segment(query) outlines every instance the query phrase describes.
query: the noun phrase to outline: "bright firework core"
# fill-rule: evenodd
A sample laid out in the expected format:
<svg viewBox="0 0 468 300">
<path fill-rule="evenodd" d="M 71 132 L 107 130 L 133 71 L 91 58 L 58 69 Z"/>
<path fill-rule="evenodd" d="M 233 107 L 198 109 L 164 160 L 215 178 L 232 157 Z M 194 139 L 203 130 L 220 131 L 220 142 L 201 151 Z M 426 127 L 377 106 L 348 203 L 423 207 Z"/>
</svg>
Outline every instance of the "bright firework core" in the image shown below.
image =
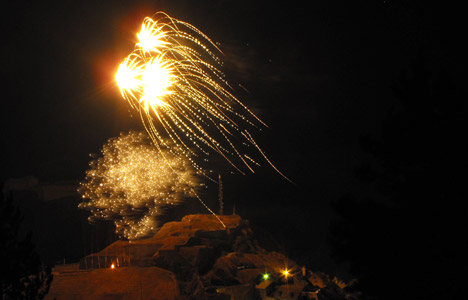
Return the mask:
<svg viewBox="0 0 468 300">
<path fill-rule="evenodd" d="M 92 213 L 89 220 L 100 219 L 114 220 L 117 234 L 131 240 L 153 235 L 158 229 L 157 217 L 165 205 L 173 205 L 181 201 L 183 197 L 194 196 L 194 190 L 200 185 L 190 162 L 185 156 L 176 155 L 172 152 L 178 147 L 169 148 L 170 142 L 166 143 L 167 147 L 163 147 L 158 150 L 153 144 L 147 134 L 132 132 L 128 134 L 122 134 L 117 138 L 109 139 L 102 149 L 102 157 L 92 161 L 79 190 L 84 200 L 78 207 L 88 210 Z"/>
<path fill-rule="evenodd" d="M 210 154 L 214 152 L 220 155 L 237 171 L 244 174 L 246 170 L 254 172 L 253 166 L 259 166 L 258 159 L 263 159 L 282 175 L 272 164 L 257 144 L 248 130 L 266 125 L 232 94 L 224 75 L 218 68 L 222 63 L 215 53 L 221 53 L 220 49 L 205 35 L 192 25 L 173 18 L 164 13 L 160 12 L 155 14 L 154 19 L 148 17 L 144 19 L 135 49 L 121 64 L 116 75 L 116 80 L 122 95 L 134 109 L 138 110 L 147 131 L 157 148 L 164 144 L 164 139 L 168 138 L 172 143 L 180 148 L 179 154 L 187 157 L 197 171 L 209 178 L 206 167 L 199 165 L 206 163 Z M 205 156 L 203 160 L 195 161 L 195 157 Z"/>
<path fill-rule="evenodd" d="M 170 89 L 174 72 L 171 68 L 170 63 L 163 61 L 161 57 L 155 57 L 150 59 L 144 68 L 137 65 L 135 60 L 127 59 L 120 65 L 116 78 L 117 83 L 122 89 L 138 91 L 142 93 L 139 101 L 143 106 L 145 112 L 149 114 L 150 110 L 156 114 L 158 107 L 162 107 L 167 105 L 163 100 L 165 95 L 169 95 L 173 92 Z"/>
</svg>

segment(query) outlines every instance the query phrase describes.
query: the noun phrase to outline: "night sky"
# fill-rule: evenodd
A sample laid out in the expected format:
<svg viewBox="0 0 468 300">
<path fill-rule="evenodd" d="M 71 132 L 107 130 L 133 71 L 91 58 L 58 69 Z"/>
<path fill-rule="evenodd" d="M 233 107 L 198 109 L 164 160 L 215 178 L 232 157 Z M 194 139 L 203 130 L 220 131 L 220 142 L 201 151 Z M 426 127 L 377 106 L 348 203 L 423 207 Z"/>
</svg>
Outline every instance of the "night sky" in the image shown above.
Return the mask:
<svg viewBox="0 0 468 300">
<path fill-rule="evenodd" d="M 353 171 L 363 156 L 358 143 L 360 135 L 378 134 L 384 117 L 394 104 L 391 87 L 394 81 L 415 59 L 423 57 L 430 69 L 446 64 L 454 66 L 455 78 L 462 73 L 459 9 L 451 7 L 443 8 L 417 1 L 310 1 L 304 6 L 288 1 L 269 2 L 263 1 L 38 1 L 31 4 L 23 0 L 2 8 L 2 114 L 1 123 L 3 151 L 1 169 L 1 181 L 33 175 L 42 181 L 81 180 L 88 165 L 90 153 L 98 153 L 105 140 L 127 130 L 143 130 L 139 117 L 130 111 L 113 80 L 118 64 L 132 50 L 142 19 L 159 10 L 193 24 L 219 44 L 224 53 L 225 73 L 240 99 L 268 124 L 269 128 L 256 135 L 260 144 L 270 158 L 295 184 L 289 183 L 267 166 L 262 167 L 256 175 L 224 177 L 226 211 L 230 211 L 235 203 L 237 212 L 251 221 L 273 219 L 284 232 L 304 231 L 316 267 L 333 273 L 337 270 L 328 257 L 327 240 L 328 223 L 332 215 L 329 203 L 345 193 L 365 188 L 355 178 Z M 214 209 L 217 204 L 217 187 L 211 186 L 204 193 L 204 198 Z M 306 229 L 300 227 L 304 218 L 308 220 Z"/>
</svg>

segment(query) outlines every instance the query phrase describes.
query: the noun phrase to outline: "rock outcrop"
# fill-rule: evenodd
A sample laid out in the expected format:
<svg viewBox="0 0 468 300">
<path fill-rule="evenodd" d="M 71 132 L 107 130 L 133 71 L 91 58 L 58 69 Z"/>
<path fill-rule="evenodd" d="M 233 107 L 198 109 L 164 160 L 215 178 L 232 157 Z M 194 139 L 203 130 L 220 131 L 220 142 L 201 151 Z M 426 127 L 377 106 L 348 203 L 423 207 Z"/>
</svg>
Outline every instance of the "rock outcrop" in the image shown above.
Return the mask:
<svg viewBox="0 0 468 300">
<path fill-rule="evenodd" d="M 212 215 L 187 215 L 179 222 L 168 222 L 151 238 L 134 241 L 117 241 L 99 252 L 83 258 L 76 270 L 56 272 L 50 293 L 46 299 L 184 299 L 328 299 L 349 299 L 354 296 L 346 292 L 347 285 L 335 280 L 330 280 L 326 275 L 309 271 L 296 265 L 294 261 L 277 252 L 267 252 L 259 246 L 247 221 L 236 215 L 216 217 Z M 137 290 L 141 293 L 134 297 Z"/>
</svg>

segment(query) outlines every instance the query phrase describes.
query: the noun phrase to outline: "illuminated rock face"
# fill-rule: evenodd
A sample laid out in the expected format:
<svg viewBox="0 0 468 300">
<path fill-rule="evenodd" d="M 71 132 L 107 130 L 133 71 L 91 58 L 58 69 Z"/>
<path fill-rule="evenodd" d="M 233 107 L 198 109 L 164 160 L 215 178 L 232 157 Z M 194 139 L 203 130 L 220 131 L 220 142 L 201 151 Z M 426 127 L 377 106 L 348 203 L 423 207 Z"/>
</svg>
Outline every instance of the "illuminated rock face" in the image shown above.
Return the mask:
<svg viewBox="0 0 468 300">
<path fill-rule="evenodd" d="M 154 267 L 147 268 L 117 268 L 113 269 L 109 268 L 105 269 L 67 271 L 60 273 L 54 273 L 54 279 L 49 293 L 45 299 L 68 300 L 76 300 L 81 299 L 92 300 L 111 299 L 132 300 L 136 299 L 173 300 L 179 299 L 179 294 L 176 281 L 174 274 L 166 270 Z"/>
<path fill-rule="evenodd" d="M 223 226 L 213 215 L 187 215 L 179 222 L 170 222 L 163 225 L 159 231 L 151 238 L 132 241 L 116 241 L 101 251 L 90 255 L 84 258 L 80 262 L 80 269 L 86 269 L 105 268 L 110 266 L 111 263 L 119 259 L 118 266 L 135 266 L 144 267 L 164 265 L 164 259 L 183 259 L 185 264 L 196 266 L 206 260 L 206 256 L 213 257 L 220 254 L 221 251 L 232 252 L 233 239 L 238 239 L 242 232 L 242 228 L 248 226 L 248 222 L 242 221 L 240 217 L 235 215 L 229 216 L 219 216 L 226 226 L 227 231 Z"/>
<path fill-rule="evenodd" d="M 187 215 L 179 222 L 168 222 L 151 238 L 131 242 L 118 240 L 101 251 L 83 258 L 74 270 L 62 271 L 56 268 L 50 294 L 46 299 L 125 299 L 230 299 L 273 299 L 277 298 L 292 299 L 304 296 L 311 300 L 319 294 L 320 289 L 331 287 L 337 296 L 332 299 L 345 299 L 343 290 L 325 275 L 311 272 L 299 267 L 291 260 L 278 252 L 267 252 L 259 246 L 247 221 L 235 215 L 229 216 L 218 216 L 226 226 L 225 229 L 214 215 Z M 141 295 L 135 298 L 135 292 L 141 285 Z M 269 283 L 263 288 L 265 278 L 266 273 Z M 289 272 L 285 279 L 285 269 Z M 320 280 L 320 286 L 315 285 Z M 110 268 L 113 263 L 115 268 Z M 162 293 L 157 293 L 158 288 Z"/>
</svg>

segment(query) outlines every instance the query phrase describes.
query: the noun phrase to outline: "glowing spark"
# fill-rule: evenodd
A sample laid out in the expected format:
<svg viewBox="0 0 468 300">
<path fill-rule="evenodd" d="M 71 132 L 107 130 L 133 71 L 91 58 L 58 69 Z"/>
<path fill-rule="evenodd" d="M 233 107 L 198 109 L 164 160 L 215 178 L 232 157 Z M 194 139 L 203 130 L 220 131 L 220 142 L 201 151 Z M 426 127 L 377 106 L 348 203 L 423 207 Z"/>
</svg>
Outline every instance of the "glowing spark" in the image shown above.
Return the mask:
<svg viewBox="0 0 468 300">
<path fill-rule="evenodd" d="M 141 84 L 141 78 L 143 71 L 142 67 L 136 57 L 132 57 L 130 56 L 125 59 L 120 65 L 116 77 L 116 81 L 118 85 L 121 89 L 122 94 L 125 95 L 124 93 L 134 90 L 137 91 Z"/>
<path fill-rule="evenodd" d="M 156 114 L 158 107 L 170 106 L 162 100 L 164 96 L 169 95 L 172 93 L 169 89 L 172 83 L 172 79 L 173 77 L 170 65 L 167 63 L 162 62 L 161 56 L 151 59 L 147 64 L 143 73 L 142 78 L 143 94 L 139 101 L 144 103 L 145 112 L 148 113 L 150 107 Z"/>
<path fill-rule="evenodd" d="M 289 270 L 287 269 L 286 269 L 282 271 L 283 275 L 287 278 L 290 274 Z"/>
<path fill-rule="evenodd" d="M 263 280 L 269 280 L 270 276 L 270 274 L 266 273 L 264 273 L 262 277 L 263 277 Z"/>
<path fill-rule="evenodd" d="M 162 27 L 156 22 L 148 17 L 144 19 L 141 30 L 137 35 L 139 42 L 137 43 L 137 47 L 141 48 L 144 52 L 148 52 L 153 51 L 161 54 L 161 49 L 170 43 L 164 40 L 167 36 Z"/>
<path fill-rule="evenodd" d="M 114 269 L 115 267 L 115 265 L 113 264 L 111 264 L 111 269 Z"/>
<path fill-rule="evenodd" d="M 214 152 L 220 155 L 234 168 L 244 175 L 245 169 L 254 172 L 253 167 L 259 165 L 254 156 L 265 161 L 277 170 L 260 149 L 246 128 L 267 126 L 229 91 L 231 88 L 219 68 L 222 64 L 216 53 L 222 53 L 220 49 L 204 34 L 192 25 L 159 12 L 155 14 L 154 19 L 148 17 L 144 19 L 141 29 L 137 35 L 138 41 L 134 50 L 121 64 L 116 75 L 116 81 L 123 96 L 133 108 L 139 111 L 144 125 L 154 144 L 159 148 L 165 144 L 165 138 L 171 140 L 173 144 L 178 145 L 178 155 L 186 156 L 198 172 L 208 177 L 206 167 L 201 165 L 208 161 L 209 154 Z M 200 155 L 205 155 L 204 161 L 194 159 Z"/>
<path fill-rule="evenodd" d="M 128 134 L 122 134 L 117 138 L 109 139 L 102 149 L 102 157 L 92 161 L 90 165 L 91 169 L 86 172 L 85 180 L 81 182 L 79 191 L 84 201 L 78 207 L 91 211 L 90 220 L 105 219 L 114 221 L 117 233 L 130 240 L 150 236 L 156 232 L 158 228 L 157 218 L 164 206 L 177 204 L 186 196 L 195 197 L 195 189 L 200 186 L 197 179 L 194 175 L 194 170 L 189 160 L 184 156 L 175 155 L 173 151 L 177 146 L 170 147 L 170 142 L 164 142 L 168 147 L 155 148 L 150 138 L 144 133 L 132 132 Z"/>
</svg>

